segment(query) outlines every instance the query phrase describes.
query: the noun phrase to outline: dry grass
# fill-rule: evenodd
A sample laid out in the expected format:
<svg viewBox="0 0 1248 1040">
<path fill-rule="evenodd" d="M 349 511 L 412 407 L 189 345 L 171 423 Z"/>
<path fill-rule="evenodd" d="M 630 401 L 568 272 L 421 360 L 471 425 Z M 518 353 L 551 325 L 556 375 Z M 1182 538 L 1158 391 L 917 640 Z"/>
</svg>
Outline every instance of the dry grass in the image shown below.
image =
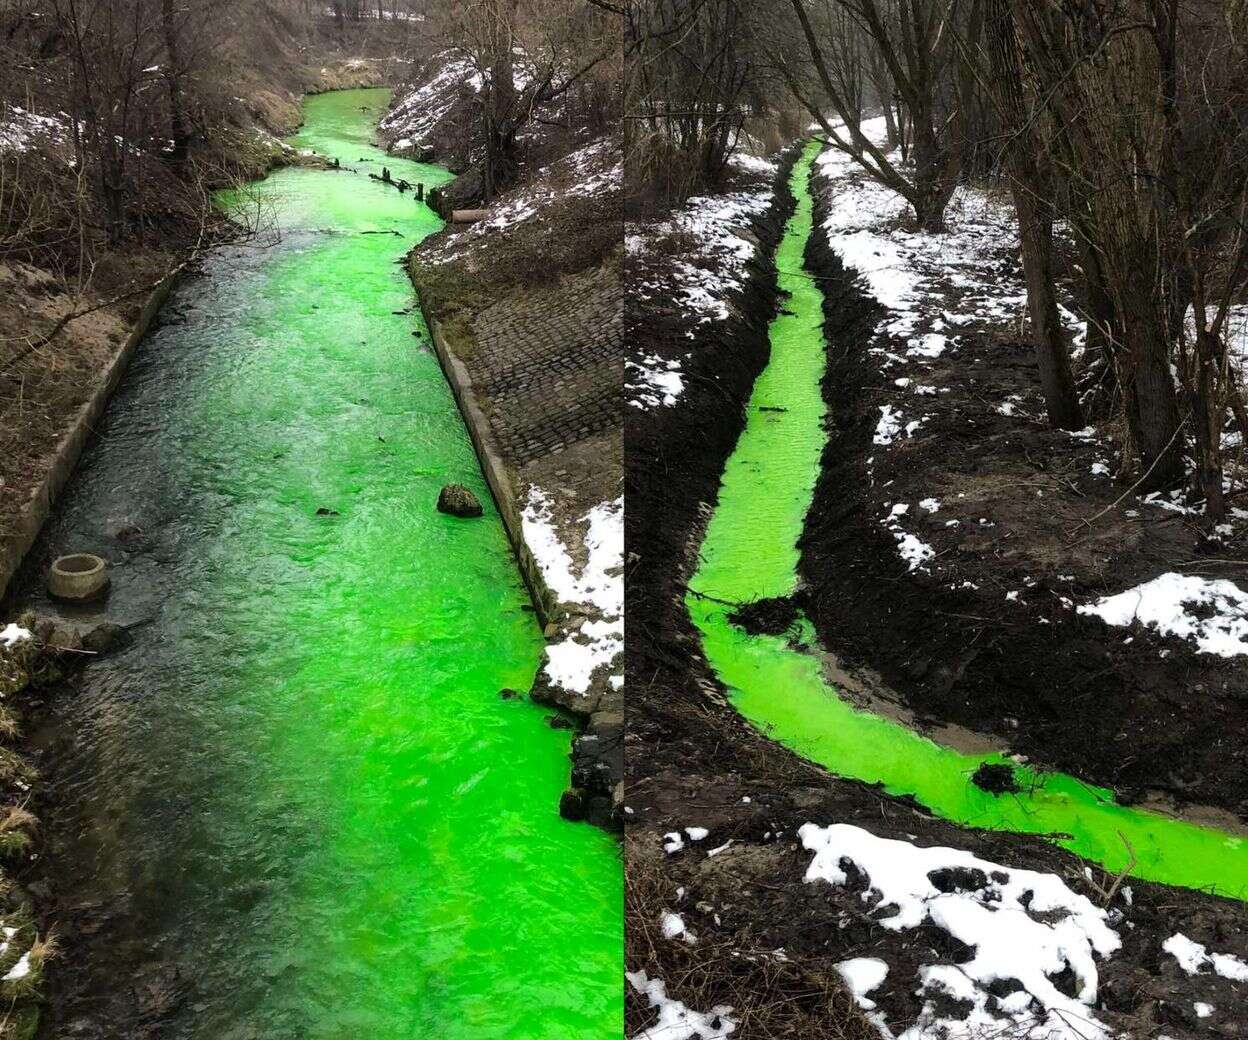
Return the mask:
<svg viewBox="0 0 1248 1040">
<path fill-rule="evenodd" d="M 829 958 L 782 960 L 746 932 L 724 937 L 701 934 L 695 943 L 664 937 L 660 924 L 662 913 L 675 907 L 674 885 L 664 874 L 664 860 L 652 846 L 629 841 L 626 860 L 626 961 L 629 971 L 644 971 L 649 977 L 663 979 L 669 996 L 702 1013 L 718 1006 L 731 1006 L 731 1017 L 738 1025 L 734 1035 L 747 1040 L 878 1040 L 878 1032 L 858 1008 Z M 653 1024 L 657 1015 L 644 998 L 629 986 L 626 996 L 626 1035 L 633 1035 Z"/>
</svg>

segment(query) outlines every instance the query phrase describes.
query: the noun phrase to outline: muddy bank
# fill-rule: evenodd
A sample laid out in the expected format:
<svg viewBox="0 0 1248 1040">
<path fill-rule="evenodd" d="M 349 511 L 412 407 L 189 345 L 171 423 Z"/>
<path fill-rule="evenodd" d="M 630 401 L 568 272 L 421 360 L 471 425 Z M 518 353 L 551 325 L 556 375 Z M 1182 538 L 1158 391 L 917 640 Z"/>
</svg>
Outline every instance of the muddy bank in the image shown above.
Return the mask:
<svg viewBox="0 0 1248 1040">
<path fill-rule="evenodd" d="M 829 362 L 823 388 L 831 423 L 815 497 L 800 546 L 801 600 L 825 645 L 847 667 L 875 672 L 924 727 L 955 724 L 990 736 L 1039 768 L 1057 769 L 1115 790 L 1123 802 L 1178 800 L 1248 815 L 1248 673 L 1241 661 L 1198 652 L 1194 643 L 1141 628 L 1112 628 L 1071 608 L 1174 569 L 1244 581 L 1233 547 L 1208 548 L 1197 518 L 1120 498 L 1126 490 L 1099 475 L 1113 449 L 1097 437 L 1073 437 L 1029 417 L 1039 390 L 1030 344 L 1002 327 L 969 328 L 916 377 L 934 388 L 917 400 L 897 387 L 899 373 L 881 360 L 905 354 L 905 340 L 874 324 L 884 314 L 848 283 L 822 229 L 828 203 L 826 183 L 817 194 L 813 262 L 829 273 L 826 324 Z M 896 534 L 884 521 L 894 504 L 909 502 L 905 523 L 935 552 L 930 564 L 916 569 L 899 556 Z M 882 407 L 914 409 L 922 401 L 919 431 L 884 450 L 876 440 Z M 1003 278 L 1017 275 L 1017 260 L 1007 253 L 997 259 Z M 912 503 L 938 503 L 931 512 Z"/>
<path fill-rule="evenodd" d="M 853 823 L 875 834 L 924 846 L 945 844 L 1006 866 L 1051 872 L 1098 905 L 1110 905 L 1124 945 L 1102 968 L 1097 1016 L 1111 1027 L 1194 1038 L 1212 1024 L 1235 1036 L 1239 993 L 1226 978 L 1188 976 L 1161 947 L 1175 933 L 1243 957 L 1248 917 L 1242 904 L 1136 882 L 1106 898 L 1115 881 L 1039 839 L 959 828 L 866 785 L 837 779 L 767 739 L 738 717 L 709 673 L 684 607 L 684 581 L 689 575 L 723 465 L 743 424 L 742 408 L 767 358 L 766 323 L 777 303 L 754 271 L 752 317 L 686 362 L 686 396 L 676 408 L 629 412 L 628 596 L 631 621 L 628 632 L 628 968 L 665 980 L 668 992 L 699 1012 L 730 1005 L 741 1035 L 879 1036 L 847 995 L 836 966 L 849 958 L 876 957 L 889 964 L 888 982 L 870 995 L 895 1033 L 918 1021 L 926 1009 L 914 986 L 919 966 L 967 961 L 971 953 L 934 926 L 901 933 L 880 923 L 887 914 L 863 901 L 861 885 L 836 888 L 803 880 L 812 857 L 795 838 L 804 823 Z M 833 363 L 870 328 L 874 308 L 817 242 L 807 255 L 841 320 L 828 352 Z M 674 350 L 685 329 L 660 315 L 630 315 L 630 334 L 645 351 L 669 334 Z M 748 621 L 784 630 L 793 615 L 785 604 L 765 604 Z M 628 1007 L 631 1032 L 653 1023 L 656 1012 L 634 991 Z M 773 211 L 759 234 L 773 248 L 784 216 Z M 669 913 L 679 914 L 693 942 L 665 926 Z M 1197 1001 L 1221 1008 L 1213 1020 L 1198 1018 Z M 954 1000 L 950 1013 L 967 1012 Z"/>
</svg>

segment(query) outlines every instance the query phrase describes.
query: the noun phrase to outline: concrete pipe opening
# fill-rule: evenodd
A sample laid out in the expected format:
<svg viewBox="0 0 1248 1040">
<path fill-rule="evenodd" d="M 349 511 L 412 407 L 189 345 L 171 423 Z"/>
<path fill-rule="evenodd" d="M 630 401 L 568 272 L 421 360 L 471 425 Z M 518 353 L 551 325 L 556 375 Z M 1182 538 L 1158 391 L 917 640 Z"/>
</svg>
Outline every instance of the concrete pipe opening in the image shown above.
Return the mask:
<svg viewBox="0 0 1248 1040">
<path fill-rule="evenodd" d="M 109 583 L 106 561 L 93 554 L 79 553 L 61 557 L 53 562 L 48 579 L 48 591 L 55 599 L 72 602 L 86 602 L 97 598 L 105 592 Z"/>
</svg>

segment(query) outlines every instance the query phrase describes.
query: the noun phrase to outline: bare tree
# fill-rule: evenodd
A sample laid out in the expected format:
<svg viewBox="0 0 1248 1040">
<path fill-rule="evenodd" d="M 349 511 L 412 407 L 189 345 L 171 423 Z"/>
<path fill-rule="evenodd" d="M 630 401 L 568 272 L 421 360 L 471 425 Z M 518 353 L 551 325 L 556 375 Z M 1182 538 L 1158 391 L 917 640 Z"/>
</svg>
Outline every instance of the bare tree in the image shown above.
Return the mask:
<svg viewBox="0 0 1248 1040">
<path fill-rule="evenodd" d="M 980 0 L 789 0 L 800 33 L 802 58 L 794 58 L 795 49 L 782 41 L 772 56 L 795 94 L 819 124 L 830 143 L 855 159 L 870 175 L 909 201 L 919 226 L 928 231 L 943 231 L 945 210 L 960 177 L 972 138 L 969 127 L 977 84 L 975 69 L 957 40 L 978 41 L 984 17 Z M 836 51 L 829 47 L 847 18 L 860 29 L 865 46 L 871 50 L 876 82 L 883 82 L 886 69 L 902 119 L 909 129 L 908 154 L 913 162 L 913 173 L 889 155 L 889 144 L 873 141 L 862 129 L 862 111 L 844 85 L 857 79 L 837 66 L 844 62 L 865 63 L 860 49 Z M 900 137 L 905 131 L 899 126 L 893 130 Z M 828 110 L 840 119 L 835 125 Z"/>
</svg>

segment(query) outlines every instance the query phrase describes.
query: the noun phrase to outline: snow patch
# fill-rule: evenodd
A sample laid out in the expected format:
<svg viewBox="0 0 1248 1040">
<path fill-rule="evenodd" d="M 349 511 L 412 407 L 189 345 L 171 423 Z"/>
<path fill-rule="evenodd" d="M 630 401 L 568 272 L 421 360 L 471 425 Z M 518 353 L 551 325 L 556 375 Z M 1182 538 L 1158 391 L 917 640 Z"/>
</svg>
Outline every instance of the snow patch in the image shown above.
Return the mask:
<svg viewBox="0 0 1248 1040">
<path fill-rule="evenodd" d="M 29 640 L 34 637 L 30 631 L 14 623 L 8 623 L 0 632 L 0 643 L 6 649 L 11 648 L 18 643 Z"/>
<path fill-rule="evenodd" d="M 1176 933 L 1163 943 L 1163 950 L 1175 958 L 1182 970 L 1191 975 L 1210 973 L 1238 982 L 1248 982 L 1248 963 L 1232 955 L 1226 954 L 1211 954 L 1204 945 L 1190 939 L 1182 933 Z"/>
<path fill-rule="evenodd" d="M 1077 608 L 1079 613 L 1099 617 L 1107 624 L 1121 628 L 1138 622 L 1163 634 L 1194 640 L 1201 652 L 1228 657 L 1248 654 L 1248 594 L 1229 580 L 1204 578 L 1170 572 L 1123 592 Z M 1200 614 L 1212 612 L 1208 617 L 1200 616 L 1194 608 L 1201 608 Z"/>
<path fill-rule="evenodd" d="M 814 854 L 804 879 L 840 886 L 866 880 L 865 900 L 889 915 L 875 916 L 880 926 L 897 932 L 932 925 L 975 950 L 971 959 L 957 965 L 933 964 L 919 969 L 920 992 L 934 997 L 943 993 L 971 1003 L 968 1019 L 953 1021 L 939 1017 L 935 1000 L 926 1002 L 919 1022 L 902 1036 L 907 1040 L 945 1031 L 951 1037 L 978 1035 L 979 1030 L 1012 1030 L 1023 1036 L 1060 1040 L 1088 1040 L 1110 1036 L 1091 1013 L 1099 986 L 1097 962 L 1119 950 L 1122 941 L 1109 924 L 1109 913 L 1073 891 L 1057 875 L 1001 866 L 962 850 L 940 847 L 922 848 L 904 841 L 881 838 L 849 824 L 822 827 L 807 822 L 798 831 L 804 847 Z M 989 1007 L 990 985 L 999 980 L 1014 980 L 1023 988 Z M 1069 998 L 1052 980 L 1070 970 L 1077 996 Z"/>
<path fill-rule="evenodd" d="M 659 1015 L 657 1023 L 633 1036 L 630 1040 L 722 1040 L 736 1031 L 737 1023 L 730 1017 L 731 1007 L 717 1006 L 705 1014 L 689 1009 L 681 1002 L 667 996 L 665 983 L 659 979 L 650 979 L 644 971 L 626 973 L 626 978 L 635 991 L 644 996 Z"/>
</svg>

